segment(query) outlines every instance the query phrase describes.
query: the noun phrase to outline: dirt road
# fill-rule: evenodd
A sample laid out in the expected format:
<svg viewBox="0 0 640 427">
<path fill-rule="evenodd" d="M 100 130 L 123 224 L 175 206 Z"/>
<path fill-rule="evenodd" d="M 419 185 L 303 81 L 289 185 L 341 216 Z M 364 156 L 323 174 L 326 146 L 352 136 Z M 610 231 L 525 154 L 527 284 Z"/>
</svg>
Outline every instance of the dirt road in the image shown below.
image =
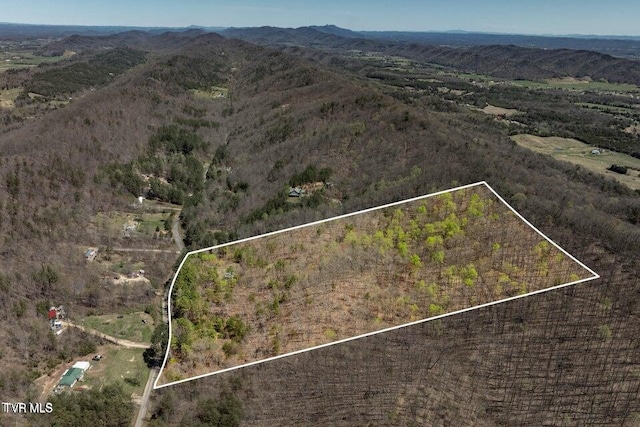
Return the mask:
<svg viewBox="0 0 640 427">
<path fill-rule="evenodd" d="M 136 427 L 140 427 L 143 425 L 143 421 L 146 415 L 148 408 L 148 403 L 151 391 L 153 390 L 153 385 L 159 373 L 159 368 L 153 368 L 151 371 L 147 381 L 141 401 L 141 403 L 136 419 L 134 426 Z"/>
<path fill-rule="evenodd" d="M 174 217 L 172 228 L 172 232 L 175 243 L 178 250 L 181 253 L 185 250 L 185 246 L 179 231 L 180 231 L 179 214 Z"/>
<path fill-rule="evenodd" d="M 135 348 L 146 349 L 151 347 L 151 343 L 147 343 L 135 342 L 127 340 L 117 338 L 100 332 L 92 329 L 86 328 L 84 326 L 78 325 L 68 321 L 63 321 L 62 323 L 64 327 L 73 327 L 106 340 L 107 341 L 117 344 L 126 348 Z"/>
<path fill-rule="evenodd" d="M 149 248 L 150 249 L 142 248 L 113 248 L 112 251 L 115 252 L 141 252 L 162 253 L 179 253 L 182 251 L 172 250 L 155 249 Z"/>
</svg>

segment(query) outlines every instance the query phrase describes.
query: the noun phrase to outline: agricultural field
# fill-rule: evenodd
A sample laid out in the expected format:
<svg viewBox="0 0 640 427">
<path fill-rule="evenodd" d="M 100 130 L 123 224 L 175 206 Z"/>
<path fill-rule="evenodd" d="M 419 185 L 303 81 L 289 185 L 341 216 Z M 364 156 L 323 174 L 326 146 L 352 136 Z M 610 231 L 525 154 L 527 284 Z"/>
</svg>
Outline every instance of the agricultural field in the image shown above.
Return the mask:
<svg viewBox="0 0 640 427">
<path fill-rule="evenodd" d="M 81 326 L 95 330 L 114 337 L 135 342 L 151 343 L 151 337 L 153 332 L 154 324 L 153 318 L 149 314 L 142 312 L 136 312 L 128 314 L 111 314 L 96 316 L 88 316 L 77 322 Z"/>
<path fill-rule="evenodd" d="M 30 68 L 35 67 L 43 63 L 52 63 L 60 61 L 67 58 L 66 56 L 52 57 L 39 56 L 31 52 L 17 51 L 13 52 L 9 51 L 0 52 L 0 73 L 7 71 L 5 70 L 13 69 Z"/>
<path fill-rule="evenodd" d="M 571 78 L 567 78 L 563 79 L 550 79 L 542 82 L 538 82 L 523 80 L 515 80 L 511 81 L 511 84 L 528 88 L 539 89 L 564 89 L 578 91 L 588 91 L 617 92 L 640 92 L 640 88 L 637 86 L 632 84 L 612 83 L 601 81 L 583 80 Z"/>
<path fill-rule="evenodd" d="M 464 189 L 230 245 L 190 255 L 178 273 L 171 296 L 173 304 L 170 356 L 160 379 L 166 383 L 357 336 L 487 303 L 589 278 L 592 274 L 527 225 L 483 184 Z"/>
<path fill-rule="evenodd" d="M 595 148 L 575 139 L 555 137 L 543 137 L 526 134 L 511 136 L 517 144 L 536 152 L 550 155 L 556 159 L 570 162 L 584 167 L 593 172 L 616 180 L 632 189 L 640 189 L 640 159 L 628 155 L 607 150 L 601 150 L 600 155 L 590 154 Z M 627 174 L 620 174 L 607 169 L 614 164 L 628 168 Z"/>
<path fill-rule="evenodd" d="M 455 72 L 448 71 L 443 74 L 452 75 L 464 80 L 493 85 L 500 83 L 505 84 L 532 89 L 564 89 L 576 91 L 592 91 L 615 92 L 640 92 L 640 87 L 632 84 L 612 83 L 604 81 L 596 81 L 588 79 L 580 79 L 568 77 L 555 79 L 549 79 L 540 81 L 520 80 L 510 80 L 482 74 Z"/>
</svg>

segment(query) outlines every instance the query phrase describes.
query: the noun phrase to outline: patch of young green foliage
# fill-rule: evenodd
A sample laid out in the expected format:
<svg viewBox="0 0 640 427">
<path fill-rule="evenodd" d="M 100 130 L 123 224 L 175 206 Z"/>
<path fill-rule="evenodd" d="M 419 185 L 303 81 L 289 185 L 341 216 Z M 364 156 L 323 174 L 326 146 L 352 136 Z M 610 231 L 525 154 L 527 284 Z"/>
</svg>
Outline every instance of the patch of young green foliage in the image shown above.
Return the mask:
<svg viewBox="0 0 640 427">
<path fill-rule="evenodd" d="M 173 124 L 161 126 L 155 134 L 150 137 L 149 144 L 150 148 L 154 153 L 160 150 L 170 154 L 180 153 L 186 156 L 196 150 L 204 148 L 204 143 L 201 137 L 192 130 Z"/>
<path fill-rule="evenodd" d="M 221 278 L 216 267 L 211 265 L 211 261 L 215 261 L 215 256 L 208 254 L 191 255 L 184 263 L 176 280 L 173 290 L 175 331 L 171 344 L 177 355 L 182 356 L 188 356 L 191 350 L 191 345 L 197 337 L 207 337 L 211 339 L 228 339 L 240 344 L 249 331 L 248 325 L 238 316 L 232 316 L 227 318 L 211 313 L 208 308 L 212 302 L 219 303 L 231 297 L 236 278 Z M 226 350 L 233 350 L 228 345 Z"/>
</svg>

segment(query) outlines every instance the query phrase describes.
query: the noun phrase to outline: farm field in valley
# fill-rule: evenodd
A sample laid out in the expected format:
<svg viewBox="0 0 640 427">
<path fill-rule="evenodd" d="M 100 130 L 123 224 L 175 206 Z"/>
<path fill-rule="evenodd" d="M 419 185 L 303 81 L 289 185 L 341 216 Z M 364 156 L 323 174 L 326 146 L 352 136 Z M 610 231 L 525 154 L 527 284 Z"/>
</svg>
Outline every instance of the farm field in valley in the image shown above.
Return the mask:
<svg viewBox="0 0 640 427">
<path fill-rule="evenodd" d="M 640 160 L 628 155 L 607 150 L 603 150 L 600 155 L 590 154 L 595 148 L 575 139 L 556 137 L 543 137 L 526 134 L 522 134 L 511 137 L 516 143 L 533 151 L 550 155 L 556 159 L 567 161 L 582 166 L 591 171 L 614 179 L 632 189 L 640 189 Z M 613 164 L 628 167 L 628 171 L 626 175 L 607 170 Z"/>
</svg>

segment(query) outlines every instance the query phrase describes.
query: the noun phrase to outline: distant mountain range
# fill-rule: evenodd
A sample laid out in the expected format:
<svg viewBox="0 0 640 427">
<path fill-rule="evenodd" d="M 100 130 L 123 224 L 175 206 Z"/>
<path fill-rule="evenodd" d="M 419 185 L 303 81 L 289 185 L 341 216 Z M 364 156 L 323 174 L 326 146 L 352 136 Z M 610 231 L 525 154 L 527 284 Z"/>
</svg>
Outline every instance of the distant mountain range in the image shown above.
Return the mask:
<svg viewBox="0 0 640 427">
<path fill-rule="evenodd" d="M 334 26 L 283 28 L 265 26 L 249 28 L 228 28 L 215 32 L 227 38 L 235 38 L 259 45 L 280 48 L 302 47 L 338 53 L 355 50 L 404 57 L 423 62 L 442 65 L 466 72 L 477 73 L 509 79 L 539 80 L 566 77 L 601 79 L 611 82 L 640 85 L 640 61 L 608 54 L 596 49 L 530 47 L 517 44 L 504 44 L 509 41 L 524 41 L 526 36 L 502 36 L 454 33 L 416 33 L 413 40 L 401 33 L 394 39 L 387 33 L 376 33 L 377 38 Z M 194 38 L 213 33 L 201 28 L 187 28 L 162 32 L 133 30 L 107 35 L 74 35 L 56 40 L 43 47 L 39 53 L 49 56 L 60 56 L 68 49 L 77 52 L 92 51 L 125 46 L 145 50 L 159 50 L 166 51 L 182 47 Z M 584 43 L 599 42 L 601 47 L 609 44 L 612 50 L 620 51 L 625 46 L 631 51 L 636 48 L 640 59 L 640 42 L 631 41 L 571 39 L 553 39 L 542 37 L 530 37 L 539 44 L 546 43 L 551 46 L 563 43 L 581 47 Z M 445 40 L 446 36 L 463 41 L 457 44 L 435 43 L 434 40 Z M 492 40 L 495 44 L 482 44 Z"/>
<path fill-rule="evenodd" d="M 552 35 L 546 36 L 532 35 L 469 32 L 460 30 L 439 32 L 385 31 L 354 31 L 332 25 L 314 26 L 316 25 L 294 29 L 283 28 L 282 31 L 299 30 L 313 30 L 319 33 L 338 36 L 344 38 L 358 38 L 382 41 L 411 42 L 454 47 L 488 45 L 511 45 L 549 49 L 567 49 L 590 50 L 621 57 L 640 57 L 640 36 L 592 35 Z M 250 28 L 210 27 L 195 26 L 170 28 L 166 27 L 93 26 L 61 25 L 43 25 L 0 23 L 0 39 L 12 39 L 17 40 L 38 37 L 45 38 L 49 37 L 58 38 L 74 35 L 103 36 L 132 31 L 139 31 L 156 35 L 167 32 L 183 32 L 191 30 L 226 33 L 230 35 L 257 29 L 256 27 Z M 264 29 L 274 27 L 259 27 Z"/>
<path fill-rule="evenodd" d="M 463 71 L 483 74 L 510 79 L 538 80 L 565 77 L 603 79 L 610 82 L 640 84 L 640 61 L 617 57 L 597 51 L 584 49 L 524 47 L 513 44 L 496 44 L 486 45 L 469 43 L 453 46 L 422 41 L 399 40 L 356 37 L 356 33 L 330 26 L 316 28 L 306 27 L 292 29 L 267 27 L 240 29 L 227 29 L 219 33 L 225 36 L 242 39 L 253 43 L 268 46 L 296 46 L 340 51 L 349 50 L 358 50 L 400 56 L 424 62 L 433 63 L 450 67 Z M 473 35 L 458 34 L 449 36 L 465 36 L 472 40 Z M 640 50 L 640 42 L 620 42 L 624 44 L 636 43 Z M 340 36 L 335 33 L 341 33 L 347 36 Z"/>
<path fill-rule="evenodd" d="M 123 26 L 91 26 L 69 25 L 51 25 L 21 24 L 0 22 L 0 40 L 21 40 L 37 38 L 57 38 L 66 37 L 74 35 L 95 36 L 104 36 L 127 32 L 136 31 L 154 34 L 159 34 L 167 32 L 182 32 L 195 29 L 213 32 L 222 30 L 226 27 L 200 27 L 196 26 L 182 27 L 145 27 Z"/>
</svg>

